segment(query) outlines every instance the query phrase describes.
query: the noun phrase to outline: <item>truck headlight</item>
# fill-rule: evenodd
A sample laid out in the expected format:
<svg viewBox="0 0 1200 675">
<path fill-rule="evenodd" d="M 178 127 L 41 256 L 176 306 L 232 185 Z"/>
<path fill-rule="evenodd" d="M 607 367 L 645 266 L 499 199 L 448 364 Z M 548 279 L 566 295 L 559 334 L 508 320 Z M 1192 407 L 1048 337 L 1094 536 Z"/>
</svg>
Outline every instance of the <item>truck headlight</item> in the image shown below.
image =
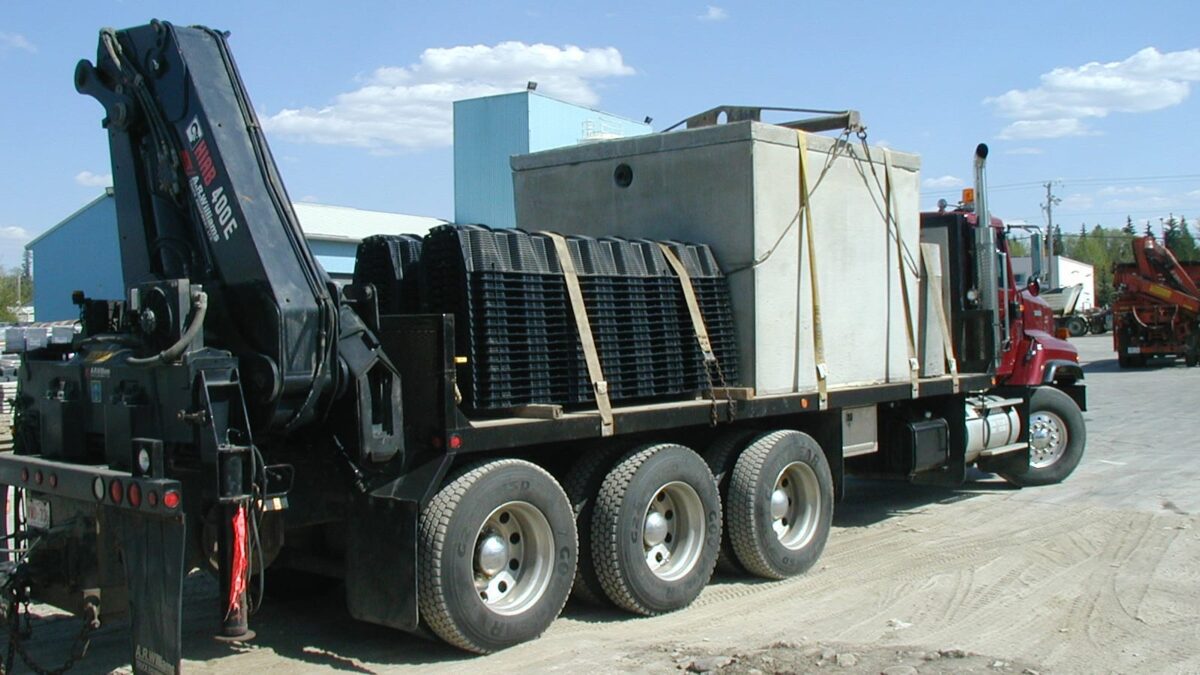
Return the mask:
<svg viewBox="0 0 1200 675">
<path fill-rule="evenodd" d="M 142 475 L 146 475 L 149 473 L 151 466 L 151 459 L 149 451 L 143 448 L 138 451 L 137 458 L 137 466 L 139 471 Z"/>
</svg>

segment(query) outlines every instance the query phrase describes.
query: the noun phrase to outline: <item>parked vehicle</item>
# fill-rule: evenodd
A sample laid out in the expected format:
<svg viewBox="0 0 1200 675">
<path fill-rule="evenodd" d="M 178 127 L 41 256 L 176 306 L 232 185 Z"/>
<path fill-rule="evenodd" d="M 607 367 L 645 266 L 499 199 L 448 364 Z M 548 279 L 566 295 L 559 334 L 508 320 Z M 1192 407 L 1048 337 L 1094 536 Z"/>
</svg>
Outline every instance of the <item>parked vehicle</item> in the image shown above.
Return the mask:
<svg viewBox="0 0 1200 675">
<path fill-rule="evenodd" d="M 0 482 L 17 488 L 16 556 L 3 570 L 10 617 L 30 598 L 76 613 L 92 626 L 130 612 L 134 672 L 179 671 L 183 578 L 190 569 L 207 566 L 219 580 L 219 606 L 210 609 L 222 638 L 247 639 L 249 613 L 267 589 L 302 592 L 322 579 L 341 578 L 352 617 L 404 630 L 428 629 L 462 650 L 489 653 L 536 637 L 554 621 L 570 593 L 646 615 L 683 609 L 704 589 L 718 561 L 768 579 L 804 573 L 821 556 L 844 474 L 859 473 L 943 485 L 960 484 L 974 465 L 1024 487 L 1062 481 L 1079 463 L 1085 445 L 1083 374 L 1073 345 L 1054 337 L 1053 317 L 1034 289 L 1015 288 L 1003 225 L 986 209 L 985 145 L 975 152 L 976 190 L 962 209 L 917 215 L 917 157 L 815 135 L 830 122 L 763 125 L 751 108 L 714 127 L 699 116 L 689 131 L 586 147 L 596 163 L 554 164 L 557 154 L 530 158 L 518 183 L 523 227 L 557 217 L 558 229 L 576 235 L 589 208 L 602 201 L 623 206 L 584 238 L 453 226 L 429 234 L 416 261 L 423 313 L 380 313 L 382 293 L 412 269 L 399 252 L 387 272 L 343 287 L 331 283 L 305 243 L 222 32 L 158 23 L 101 34 L 96 64 L 79 63 L 75 87 L 103 103 L 112 153 L 126 299 L 79 298 L 82 330 L 77 336 L 8 334 L 23 350 L 15 454 L 0 455 Z M 744 213 L 742 222 L 684 222 L 697 244 L 596 236 L 674 219 L 668 205 L 696 202 L 714 214 L 748 193 L 703 191 L 699 182 L 750 171 L 750 147 L 756 161 L 779 161 L 790 186 L 775 195 L 793 223 Z M 851 240 L 835 214 L 869 205 L 874 197 L 887 218 L 870 226 L 884 248 Z M 723 231 L 766 237 L 778 225 L 777 246 L 747 259 Z M 685 158 L 722 167 L 683 180 Z M 655 163 L 669 147 L 678 151 L 671 169 Z M 809 166 L 821 153 L 838 154 L 827 168 Z M 734 165 L 709 150 L 742 153 Z M 846 114 L 845 131 L 860 131 L 856 115 Z"/>
<path fill-rule="evenodd" d="M 1200 262 L 1177 260 L 1171 251 L 1149 235 L 1132 240 L 1134 263 L 1114 263 L 1113 270 L 1117 299 L 1113 304 L 1114 330 L 1113 339 L 1121 368 L 1144 367 L 1151 356 L 1182 356 L 1188 366 L 1200 365 Z"/>
</svg>

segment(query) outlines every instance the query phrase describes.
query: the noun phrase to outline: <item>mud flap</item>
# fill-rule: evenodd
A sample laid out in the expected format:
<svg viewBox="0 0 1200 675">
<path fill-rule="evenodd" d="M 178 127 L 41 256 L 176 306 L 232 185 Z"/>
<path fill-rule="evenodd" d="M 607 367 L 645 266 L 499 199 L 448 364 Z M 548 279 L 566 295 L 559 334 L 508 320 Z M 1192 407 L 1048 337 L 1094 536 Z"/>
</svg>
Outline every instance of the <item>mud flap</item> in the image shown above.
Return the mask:
<svg viewBox="0 0 1200 675">
<path fill-rule="evenodd" d="M 417 538 L 418 508 L 414 501 L 386 497 L 359 495 L 355 498 L 349 523 L 346 563 L 346 599 L 349 612 L 355 619 L 411 632 L 417 629 L 419 620 L 417 601 Z"/>
<path fill-rule="evenodd" d="M 165 518 L 110 507 L 107 511 L 107 519 L 114 524 L 119 539 L 128 587 L 133 651 L 131 662 L 134 673 L 147 674 L 180 673 L 182 656 L 181 632 L 185 545 L 185 519 L 181 513 Z"/>
</svg>

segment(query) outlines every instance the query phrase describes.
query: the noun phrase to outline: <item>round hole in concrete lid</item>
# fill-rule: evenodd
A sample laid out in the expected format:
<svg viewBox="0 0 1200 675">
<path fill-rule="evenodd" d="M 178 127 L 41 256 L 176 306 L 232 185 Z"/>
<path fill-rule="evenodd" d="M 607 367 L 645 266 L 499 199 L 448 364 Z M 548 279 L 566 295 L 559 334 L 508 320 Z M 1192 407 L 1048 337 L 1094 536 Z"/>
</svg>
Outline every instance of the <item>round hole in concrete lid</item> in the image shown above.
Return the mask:
<svg viewBox="0 0 1200 675">
<path fill-rule="evenodd" d="M 618 187 L 625 188 L 632 184 L 633 176 L 633 170 L 628 164 L 622 163 L 618 165 L 614 171 L 614 181 Z"/>
</svg>

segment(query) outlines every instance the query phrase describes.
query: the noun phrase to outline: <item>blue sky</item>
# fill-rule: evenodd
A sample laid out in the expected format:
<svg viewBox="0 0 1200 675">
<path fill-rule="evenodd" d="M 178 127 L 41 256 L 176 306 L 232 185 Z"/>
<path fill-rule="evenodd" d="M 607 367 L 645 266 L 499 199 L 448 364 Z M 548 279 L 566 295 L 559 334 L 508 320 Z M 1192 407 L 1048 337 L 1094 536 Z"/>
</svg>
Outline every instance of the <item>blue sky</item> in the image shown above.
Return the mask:
<svg viewBox="0 0 1200 675">
<path fill-rule="evenodd" d="M 230 30 L 232 48 L 293 199 L 452 218 L 451 99 L 515 89 L 534 78 L 541 93 L 586 103 L 636 120 L 651 115 L 657 129 L 721 103 L 859 109 L 874 141 L 923 156 L 923 206 L 954 197 L 971 176 L 971 153 L 979 141 L 991 144 L 992 209 L 1003 218 L 1043 222 L 1044 182 L 1057 180 L 1055 220 L 1072 232 L 1082 223 L 1120 226 L 1127 215 L 1155 223 L 1169 213 L 1200 219 L 1200 104 L 1191 90 L 1200 80 L 1200 3 L 1188 2 L 705 2 L 613 3 L 579 2 L 404 3 L 390 2 L 182 2 L 137 0 L 66 3 L 8 0 L 0 5 L 0 74 L 4 95 L 0 120 L 0 266 L 17 266 L 23 244 L 99 194 L 111 171 L 99 104 L 74 92 L 71 73 L 78 58 L 94 58 L 99 28 L 136 26 L 153 18 Z"/>
</svg>

